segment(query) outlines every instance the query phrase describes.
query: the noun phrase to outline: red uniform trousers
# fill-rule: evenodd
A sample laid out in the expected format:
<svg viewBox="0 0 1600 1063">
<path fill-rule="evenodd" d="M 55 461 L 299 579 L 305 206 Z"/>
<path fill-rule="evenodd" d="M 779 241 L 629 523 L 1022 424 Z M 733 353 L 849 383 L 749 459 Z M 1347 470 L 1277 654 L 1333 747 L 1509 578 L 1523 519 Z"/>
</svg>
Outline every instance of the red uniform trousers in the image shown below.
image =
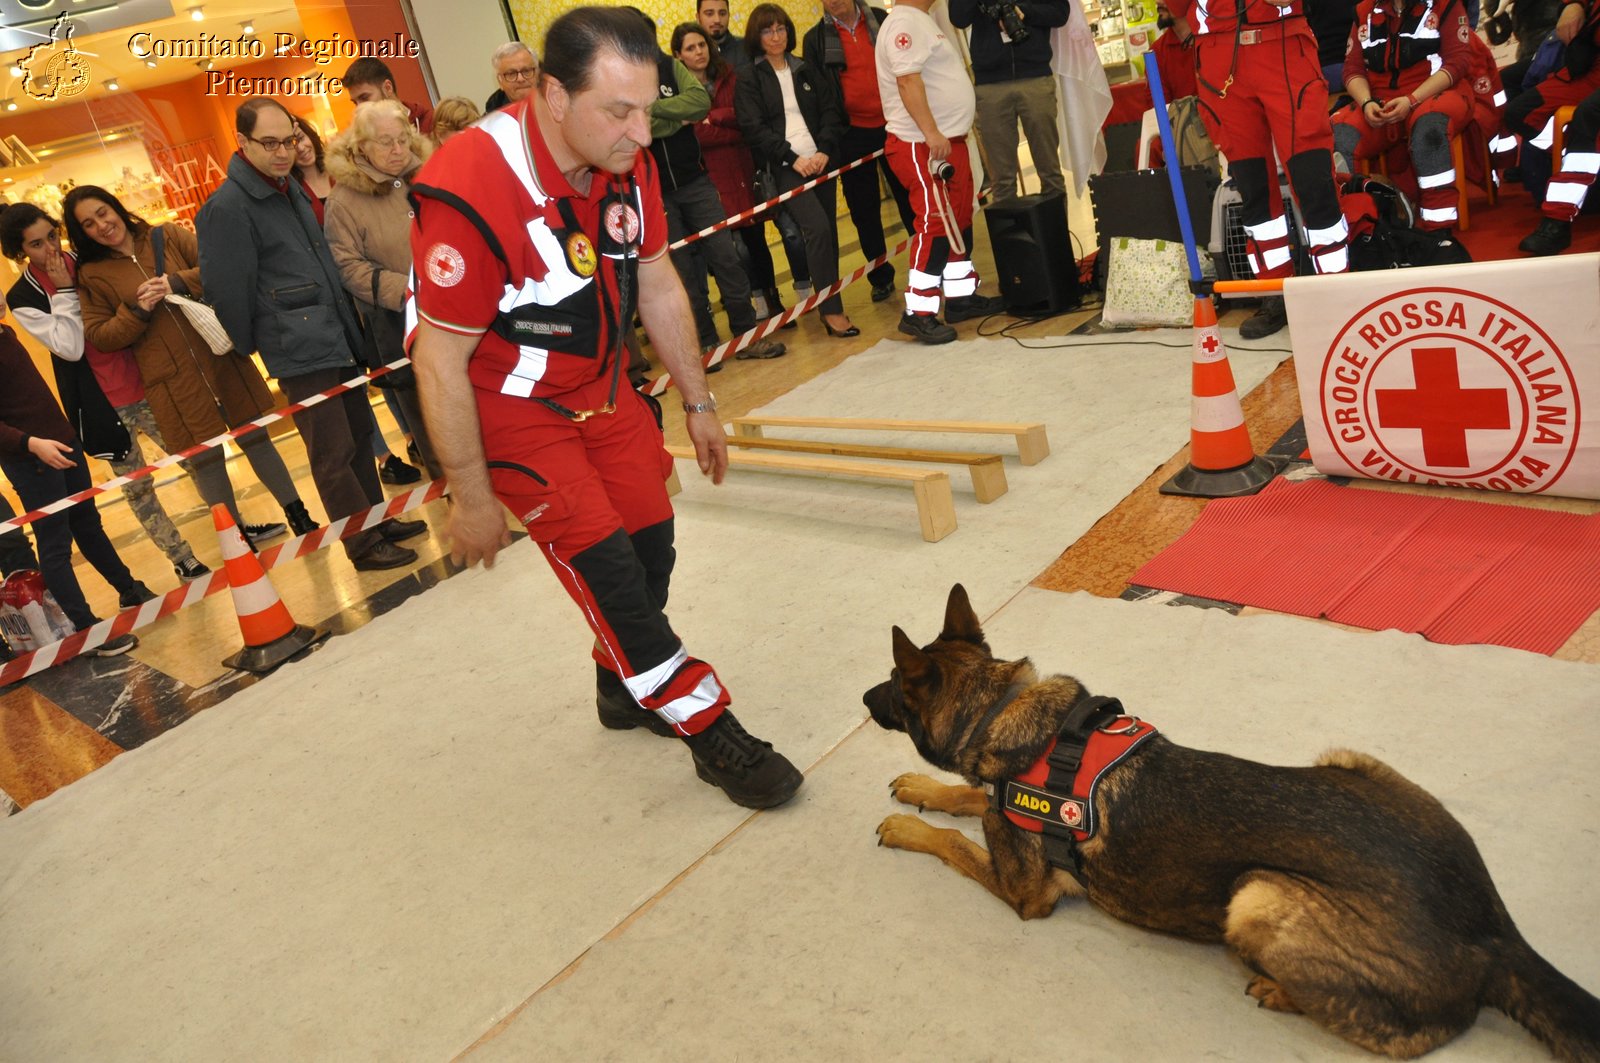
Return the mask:
<svg viewBox="0 0 1600 1063">
<path fill-rule="evenodd" d="M 527 529 L 567 592 L 579 606 L 596 637 L 595 660 L 617 674 L 637 703 L 666 719 L 682 734 L 697 734 L 716 720 L 730 699 L 710 665 L 688 656 L 664 615 L 674 558 L 672 510 L 664 485 L 673 461 L 663 448 L 663 434 L 646 399 L 625 385 L 618 396 L 616 413 L 574 422 L 536 401 L 479 390 L 476 394 L 486 457 L 495 494 Z M 607 398 L 611 382 L 604 378 L 559 398 L 560 404 L 574 410 L 599 408 Z"/>
<path fill-rule="evenodd" d="M 906 142 L 889 133 L 884 148 L 891 170 L 906 188 L 915 217 L 915 230 L 909 265 L 905 309 L 914 314 L 938 314 L 941 296 L 959 298 L 975 294 L 979 279 L 969 258 L 974 194 L 971 166 L 965 136 L 950 139 L 952 149 L 948 160 L 954 171 L 949 181 L 942 181 L 929 171 L 930 156 L 926 142 Z M 955 231 L 965 249 L 957 255 L 950 243 L 951 232 L 940 203 L 945 203 L 953 218 Z"/>
<path fill-rule="evenodd" d="M 1278 278 L 1293 275 L 1287 215 L 1278 187 L 1276 157 L 1283 160 L 1306 227 L 1312 259 L 1318 273 L 1344 272 L 1348 265 L 1348 231 L 1339 207 L 1332 169 L 1332 136 L 1327 114 L 1327 88 L 1317 60 L 1317 43 L 1301 17 L 1246 30 L 1264 36 L 1253 43 L 1241 43 L 1232 32 L 1198 34 L 1197 86 L 1202 118 L 1215 144 L 1229 159 L 1230 173 L 1242 196 L 1241 210 L 1253 272 L 1257 278 Z"/>
<path fill-rule="evenodd" d="M 1600 61 L 1596 61 L 1587 73 L 1575 80 L 1564 67 L 1508 103 L 1505 116 L 1505 127 L 1522 136 L 1525 144 L 1544 151 L 1552 150 L 1555 111 L 1566 106 L 1578 107 L 1565 135 L 1563 158 L 1552 162 L 1558 170 L 1552 177 L 1543 206 L 1543 213 L 1552 219 L 1570 222 L 1576 215 L 1595 177 L 1600 158 L 1597 152 L 1596 133 L 1600 126 L 1600 105 L 1590 99 L 1600 90 Z"/>
<path fill-rule="evenodd" d="M 1455 186 L 1456 174 L 1447 150 L 1445 169 L 1416 164 L 1417 154 L 1410 152 L 1418 122 L 1430 113 L 1443 115 L 1447 123 L 1447 138 L 1453 138 L 1461 133 L 1471 121 L 1474 104 L 1471 87 L 1459 82 L 1440 94 L 1422 101 L 1404 122 L 1378 127 L 1369 125 L 1359 109 L 1352 105 L 1342 108 L 1332 116 L 1332 124 L 1352 129 L 1361 137 L 1354 151 L 1354 158 L 1367 159 L 1385 156 L 1394 159 L 1402 153 L 1415 173 L 1420 193 L 1420 228 L 1426 230 L 1449 229 L 1458 222 L 1458 194 Z M 1387 171 L 1392 174 L 1402 167 L 1391 164 Z M 1405 96 L 1405 86 L 1391 94 Z"/>
</svg>

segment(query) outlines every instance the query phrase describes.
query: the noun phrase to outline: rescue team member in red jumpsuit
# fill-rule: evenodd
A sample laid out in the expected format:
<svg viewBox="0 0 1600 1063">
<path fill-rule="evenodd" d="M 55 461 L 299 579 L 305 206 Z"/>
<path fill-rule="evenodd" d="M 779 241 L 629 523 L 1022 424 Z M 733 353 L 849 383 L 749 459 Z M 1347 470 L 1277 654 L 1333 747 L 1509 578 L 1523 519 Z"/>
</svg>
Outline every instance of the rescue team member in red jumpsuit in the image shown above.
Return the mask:
<svg viewBox="0 0 1600 1063">
<path fill-rule="evenodd" d="M 1326 84 L 1318 61 L 1317 42 L 1305 18 L 1302 0 L 1273 3 L 1263 0 L 1168 0 L 1173 14 L 1185 18 L 1198 39 L 1197 80 L 1201 116 L 1214 143 L 1229 159 L 1230 174 L 1241 196 L 1241 214 L 1252 271 L 1257 278 L 1282 278 L 1294 274 L 1287 215 L 1279 189 L 1275 157 L 1283 160 L 1306 230 L 1312 264 L 1317 273 L 1340 273 L 1348 268 L 1348 231 L 1335 188 Z M 1241 326 L 1241 336 L 1253 339 L 1276 332 L 1288 323 L 1281 299 L 1267 300 L 1260 311 Z"/>
<path fill-rule="evenodd" d="M 978 276 L 970 260 L 974 187 L 966 136 L 973 123 L 976 106 L 975 91 L 962 58 L 929 13 L 933 0 L 899 0 L 879 27 L 875 50 L 877 75 L 887 134 L 885 153 L 891 169 L 908 191 L 916 221 L 903 314 L 898 329 L 926 344 L 948 343 L 958 336 L 950 324 L 1002 311 L 1002 299 L 977 295 Z M 948 207 L 964 251 L 955 253 L 942 205 Z M 939 319 L 941 289 L 945 300 L 945 322 Z"/>
<path fill-rule="evenodd" d="M 1384 155 L 1404 139 L 1420 192 L 1420 229 L 1448 232 L 1458 220 L 1457 197 L 1450 141 L 1471 121 L 1474 105 L 1471 71 L 1473 57 L 1470 18 L 1459 0 L 1362 0 L 1358 7 L 1344 68 L 1344 85 L 1353 102 L 1333 115 L 1334 148 L 1347 162 Z"/>
<path fill-rule="evenodd" d="M 1518 247 L 1526 253 L 1543 256 L 1557 253 L 1571 246 L 1571 225 L 1600 169 L 1600 147 L 1596 147 L 1600 129 L 1600 60 L 1600 0 L 1567 0 L 1552 32 L 1567 45 L 1567 65 L 1510 101 L 1505 113 L 1505 127 L 1523 138 L 1524 145 L 1548 152 L 1553 144 L 1554 112 L 1564 106 L 1576 106 L 1575 113 L 1565 132 L 1563 157 L 1546 190 L 1542 219 L 1537 229 L 1522 240 Z"/>
<path fill-rule="evenodd" d="M 666 249 L 666 223 L 654 161 L 649 152 L 649 109 L 658 97 L 657 42 L 645 22 L 627 8 L 578 7 L 549 26 L 537 89 L 447 142 L 420 171 L 412 188 L 418 208 L 412 235 L 416 325 L 411 348 L 424 409 L 454 495 L 449 531 L 456 560 L 488 565 L 509 540 L 502 503 L 522 522 L 595 632 L 601 724 L 618 730 L 639 726 L 687 741 L 698 775 L 744 807 L 767 808 L 786 802 L 802 784 L 802 774 L 785 758 L 746 733 L 728 710 L 729 695 L 711 666 L 688 655 L 663 614 L 675 552 L 659 406 L 626 386 L 622 334 L 637 309 L 664 364 L 678 385 L 700 469 L 720 484 L 727 465 L 726 440 L 701 368 L 691 308 Z"/>
</svg>

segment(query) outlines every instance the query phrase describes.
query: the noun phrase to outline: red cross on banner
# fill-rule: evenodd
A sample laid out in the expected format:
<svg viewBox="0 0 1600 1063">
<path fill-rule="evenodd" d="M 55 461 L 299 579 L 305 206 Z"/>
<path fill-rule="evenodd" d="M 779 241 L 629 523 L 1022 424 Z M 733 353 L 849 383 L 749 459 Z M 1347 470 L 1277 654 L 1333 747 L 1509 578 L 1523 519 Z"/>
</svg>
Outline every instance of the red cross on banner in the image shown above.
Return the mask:
<svg viewBox="0 0 1600 1063">
<path fill-rule="evenodd" d="M 1411 354 L 1416 387 L 1409 389 L 1375 389 L 1379 424 L 1385 428 L 1410 428 L 1421 429 L 1425 462 L 1429 465 L 1444 468 L 1467 468 L 1470 464 L 1467 433 L 1472 430 L 1508 429 L 1511 425 L 1508 392 L 1503 388 L 1463 388 L 1460 381 L 1456 347 L 1416 347 Z"/>
</svg>

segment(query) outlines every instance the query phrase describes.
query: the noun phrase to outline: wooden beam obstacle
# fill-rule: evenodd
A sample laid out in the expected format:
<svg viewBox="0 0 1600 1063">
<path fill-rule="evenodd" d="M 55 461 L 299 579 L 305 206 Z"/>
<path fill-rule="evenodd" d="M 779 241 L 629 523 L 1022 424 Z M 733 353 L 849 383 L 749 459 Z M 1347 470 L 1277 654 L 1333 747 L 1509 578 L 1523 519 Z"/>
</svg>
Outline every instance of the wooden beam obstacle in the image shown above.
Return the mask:
<svg viewBox="0 0 1600 1063">
<path fill-rule="evenodd" d="M 735 435 L 747 438 L 762 438 L 764 428 L 771 427 L 860 431 L 883 431 L 1012 435 L 1016 439 L 1020 461 L 1024 465 L 1035 465 L 1049 455 L 1049 447 L 1045 427 L 1042 423 L 1025 423 L 801 417 L 747 416 L 732 419 Z"/>
<path fill-rule="evenodd" d="M 728 438 L 729 445 L 739 448 L 877 459 L 918 463 L 961 465 L 968 466 L 977 502 L 989 504 L 1008 490 L 1001 454 L 958 451 L 944 451 L 807 440 L 783 440 L 736 434 Z"/>
<path fill-rule="evenodd" d="M 729 454 L 729 467 L 815 475 L 832 475 L 877 481 L 908 484 L 912 487 L 923 538 L 930 543 L 939 541 L 955 530 L 957 525 L 949 476 L 943 471 L 903 466 L 781 453 L 756 453 L 733 450 Z M 665 448 L 676 459 L 695 460 L 694 447 L 682 445 L 669 445 Z"/>
</svg>

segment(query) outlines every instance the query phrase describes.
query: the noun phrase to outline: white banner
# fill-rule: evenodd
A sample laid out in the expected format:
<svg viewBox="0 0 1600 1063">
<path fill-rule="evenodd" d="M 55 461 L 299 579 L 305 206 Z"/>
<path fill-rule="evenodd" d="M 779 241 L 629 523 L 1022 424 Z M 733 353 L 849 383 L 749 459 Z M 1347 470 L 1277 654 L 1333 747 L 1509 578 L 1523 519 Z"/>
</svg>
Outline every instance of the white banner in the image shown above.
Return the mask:
<svg viewBox="0 0 1600 1063">
<path fill-rule="evenodd" d="M 1524 493 L 1600 499 L 1600 253 L 1291 279 L 1284 288 L 1306 432 L 1315 467 L 1328 474 Z"/>
</svg>

